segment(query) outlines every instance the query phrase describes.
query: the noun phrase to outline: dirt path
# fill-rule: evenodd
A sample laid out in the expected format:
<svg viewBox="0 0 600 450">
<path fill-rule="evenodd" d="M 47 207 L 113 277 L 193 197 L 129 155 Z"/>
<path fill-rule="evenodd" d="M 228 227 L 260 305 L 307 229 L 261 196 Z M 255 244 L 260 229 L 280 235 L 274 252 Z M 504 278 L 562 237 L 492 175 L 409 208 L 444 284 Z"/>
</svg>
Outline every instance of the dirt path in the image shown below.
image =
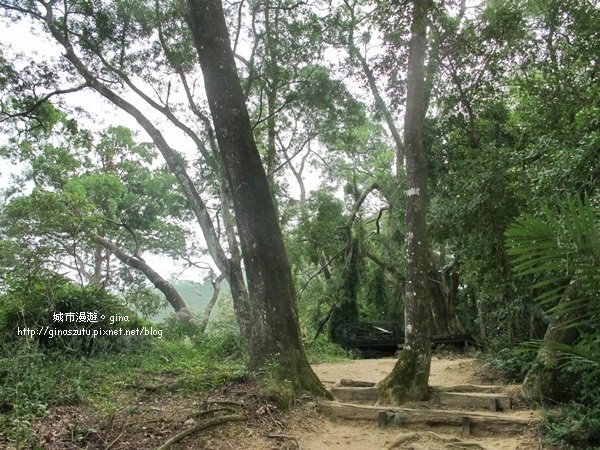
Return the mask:
<svg viewBox="0 0 600 450">
<path fill-rule="evenodd" d="M 327 388 L 344 378 L 366 381 L 379 382 L 392 370 L 397 360 L 394 358 L 358 360 L 338 363 L 313 364 L 313 369 Z M 444 386 L 470 383 L 475 384 L 483 384 L 483 380 L 475 374 L 472 358 L 439 358 L 433 357 L 429 385 Z"/>
<path fill-rule="evenodd" d="M 134 397 L 135 404 L 127 404 L 109 417 L 99 414 L 88 405 L 69 405 L 50 408 L 46 416 L 37 420 L 34 424 L 41 448 L 52 450 L 102 449 L 123 450 L 154 448 L 171 436 L 189 428 L 196 423 L 194 411 L 204 410 L 213 402 L 219 407 L 221 400 L 226 405 L 235 405 L 248 420 L 241 422 L 231 422 L 211 430 L 195 433 L 173 446 L 173 450 L 193 450 L 200 448 L 216 450 L 382 450 L 400 434 L 411 433 L 409 441 L 393 448 L 419 450 L 475 449 L 494 450 L 539 450 L 533 429 L 510 434 L 503 421 L 497 434 L 480 438 L 479 423 L 474 422 L 474 437 L 462 438 L 459 425 L 431 427 L 431 418 L 439 405 L 417 405 L 428 424 L 421 428 L 391 425 L 379 429 L 376 421 L 339 419 L 326 417 L 317 410 L 317 404 L 306 402 L 290 412 L 282 411 L 272 404 L 254 386 L 233 383 L 211 393 L 209 398 L 199 398 L 168 390 L 153 396 L 143 392 Z M 343 379 L 379 382 L 393 369 L 396 359 L 373 359 L 314 365 L 314 370 L 328 388 Z M 431 369 L 430 385 L 441 387 L 486 384 L 477 374 L 477 363 L 474 359 L 462 357 L 433 358 Z M 528 426 L 535 413 L 528 410 L 510 410 L 498 413 L 523 419 Z M 457 408 L 462 410 L 457 417 L 461 419 L 465 416 L 475 419 L 475 410 Z M 402 414 L 396 408 L 386 419 L 403 421 Z M 513 394 L 518 387 L 502 386 L 502 394 Z M 457 446 L 453 439 L 460 439 L 476 444 L 469 446 Z M 84 430 L 85 434 L 77 439 L 74 430 Z M 415 417 L 415 411 L 404 412 L 405 417 Z M 442 414 L 454 414 L 447 409 Z M 378 406 L 375 413 L 382 411 Z"/>
<path fill-rule="evenodd" d="M 398 426 L 379 428 L 376 422 L 338 420 L 324 417 L 313 411 L 305 410 L 294 412 L 294 419 L 289 421 L 289 429 L 284 432 L 296 438 L 302 450 L 381 450 L 398 435 L 415 429 L 408 430 Z M 532 450 L 540 448 L 531 430 L 522 434 L 492 437 L 479 437 L 468 441 L 480 446 L 460 447 L 450 441 L 457 436 L 444 433 L 444 429 L 436 429 L 434 433 L 423 429 L 418 438 L 395 447 L 399 449 L 430 450 L 457 448 L 481 448 L 491 450 Z M 375 359 L 313 365 L 315 372 L 328 387 L 343 378 L 376 382 L 384 378 L 392 369 L 396 359 Z M 431 370 L 430 385 L 439 386 L 446 386 L 462 384 L 484 384 L 482 379 L 476 373 L 476 362 L 471 358 L 439 359 L 434 357 Z M 520 411 L 515 413 L 525 417 L 535 414 L 530 411 Z"/>
</svg>

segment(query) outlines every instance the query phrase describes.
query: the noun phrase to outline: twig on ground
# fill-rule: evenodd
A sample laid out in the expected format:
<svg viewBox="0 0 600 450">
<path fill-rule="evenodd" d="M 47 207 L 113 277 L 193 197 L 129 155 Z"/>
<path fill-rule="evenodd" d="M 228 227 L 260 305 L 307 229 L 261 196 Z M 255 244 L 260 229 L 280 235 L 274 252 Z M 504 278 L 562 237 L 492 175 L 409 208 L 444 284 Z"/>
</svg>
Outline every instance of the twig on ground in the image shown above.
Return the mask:
<svg viewBox="0 0 600 450">
<path fill-rule="evenodd" d="M 128 426 L 132 425 L 135 422 L 126 422 L 122 430 L 118 436 L 105 447 L 105 450 L 110 450 L 121 438 L 124 434 Z"/>
<path fill-rule="evenodd" d="M 418 433 L 414 432 L 409 432 L 411 433 L 401 433 L 395 437 L 392 441 L 386 444 L 384 448 L 386 450 L 390 450 L 404 443 L 412 440 L 418 437 Z"/>
<path fill-rule="evenodd" d="M 246 417 L 238 415 L 231 415 L 214 418 L 207 421 L 197 423 L 197 424 L 175 435 L 170 438 L 163 444 L 154 450 L 167 450 L 171 446 L 177 442 L 194 433 L 214 427 L 220 425 L 224 423 L 236 421 L 242 421 L 246 420 Z"/>
<path fill-rule="evenodd" d="M 188 417 L 198 418 L 211 414 L 219 412 L 225 412 L 234 413 L 238 412 L 238 409 L 231 407 L 219 407 L 217 408 L 211 409 L 207 409 L 191 413 Z"/>
<path fill-rule="evenodd" d="M 274 434 L 268 434 L 267 436 L 268 438 L 277 439 L 289 440 L 293 441 L 296 445 L 298 450 L 302 450 L 300 444 L 298 440 L 295 436 L 283 434 L 278 434 L 272 433 Z"/>
</svg>

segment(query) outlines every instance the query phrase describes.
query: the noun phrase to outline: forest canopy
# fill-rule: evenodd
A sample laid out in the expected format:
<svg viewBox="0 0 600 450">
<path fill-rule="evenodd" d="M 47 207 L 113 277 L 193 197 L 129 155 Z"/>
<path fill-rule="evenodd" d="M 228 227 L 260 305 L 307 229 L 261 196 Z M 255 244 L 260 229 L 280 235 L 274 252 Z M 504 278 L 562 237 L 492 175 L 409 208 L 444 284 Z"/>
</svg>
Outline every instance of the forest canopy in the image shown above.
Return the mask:
<svg viewBox="0 0 600 450">
<path fill-rule="evenodd" d="M 0 13 L 7 44 L 0 52 L 0 155 L 3 167 L 0 224 L 0 351 L 9 353 L 16 343 L 15 326 L 51 326 L 52 312 L 81 308 L 106 309 L 106 316 L 131 315 L 142 323 L 167 304 L 183 327 L 200 327 L 203 336 L 223 285 L 230 299 L 236 354 L 275 397 L 291 399 L 299 395 L 328 395 L 309 365 L 305 348 L 323 343 L 346 347 L 366 327 L 401 336 L 404 346 L 395 369 L 379 386 L 379 402 L 392 403 L 427 398 L 432 338 L 463 336 L 497 357 L 491 362 L 525 383 L 525 395 L 530 401 L 572 401 L 600 412 L 600 388 L 586 374 L 598 369 L 600 270 L 600 8 L 596 0 L 496 0 L 304 1 L 286 0 L 87 1 L 0 0 Z M 203 313 L 196 312 L 171 278 L 171 267 L 188 268 L 214 292 Z M 59 343 L 49 350 L 89 355 L 113 351 L 82 338 L 77 344 Z M 592 431 L 588 442 L 600 443 Z"/>
</svg>

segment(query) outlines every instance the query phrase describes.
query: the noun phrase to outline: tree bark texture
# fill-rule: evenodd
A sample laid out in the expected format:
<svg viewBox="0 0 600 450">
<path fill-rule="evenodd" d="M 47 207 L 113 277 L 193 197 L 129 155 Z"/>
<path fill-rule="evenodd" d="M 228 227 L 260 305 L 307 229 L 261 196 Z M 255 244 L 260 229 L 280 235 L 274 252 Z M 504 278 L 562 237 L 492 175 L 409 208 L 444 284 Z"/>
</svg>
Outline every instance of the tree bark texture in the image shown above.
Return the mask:
<svg viewBox="0 0 600 450">
<path fill-rule="evenodd" d="M 218 268 L 225 276 L 230 286 L 235 310 L 242 336 L 248 340 L 250 316 L 248 295 L 244 280 L 240 262 L 234 258 L 229 260 L 221 245 L 210 215 L 205 204 L 186 170 L 183 158 L 167 142 L 162 134 L 144 113 L 101 82 L 78 56 L 69 38 L 70 31 L 66 26 L 66 22 L 54 17 L 54 12 L 51 4 L 46 4 L 46 15 L 41 18 L 47 26 L 54 39 L 62 45 L 65 50 L 65 56 L 90 87 L 96 91 L 116 106 L 132 116 L 148 134 L 163 156 L 170 170 L 174 174 L 196 217 L 207 243 L 208 250 Z"/>
<path fill-rule="evenodd" d="M 212 280 L 211 283 L 213 286 L 213 293 L 209 301 L 204 310 L 203 315 L 200 321 L 199 326 L 201 332 L 205 333 L 209 322 L 212 311 L 219 297 L 221 289 L 221 284 L 224 278 L 223 274 L 220 274 L 216 280 Z"/>
<path fill-rule="evenodd" d="M 360 263 L 359 246 L 359 241 L 357 237 L 353 236 L 348 236 L 349 241 L 345 249 L 344 264 L 342 276 L 342 282 L 339 292 L 339 296 L 336 302 L 332 307 L 329 319 L 329 337 L 331 341 L 343 345 L 345 338 L 345 332 L 348 326 L 355 325 L 358 321 L 359 314 L 357 301 L 359 282 Z"/>
<path fill-rule="evenodd" d="M 566 402 L 572 395 L 571 388 L 575 380 L 567 380 L 568 374 L 561 368 L 565 362 L 565 355 L 551 347 L 551 343 L 570 345 L 574 344 L 579 337 L 579 330 L 575 327 L 566 326 L 581 316 L 582 311 L 578 309 L 571 309 L 565 312 L 558 312 L 552 316 L 541 345 L 533 365 L 526 377 L 523 384 L 523 392 L 526 398 L 533 401 L 544 402 L 549 401 L 553 404 Z M 565 300 L 576 294 L 575 285 L 571 284 L 564 293 Z"/>
<path fill-rule="evenodd" d="M 324 389 L 309 365 L 301 343 L 296 302 L 292 276 L 267 179 L 254 139 L 242 89 L 239 80 L 222 7 L 221 0 L 186 0 L 187 18 L 198 54 L 209 105 L 221 156 L 231 191 L 249 289 L 252 320 L 250 334 L 250 357 L 249 366 L 251 370 L 271 370 L 277 382 L 286 381 L 295 392 L 306 391 L 324 394 Z"/>
<path fill-rule="evenodd" d="M 405 295 L 405 344 L 398 361 L 392 372 L 381 382 L 379 399 L 380 403 L 399 403 L 409 400 L 421 400 L 427 398 L 431 356 L 431 307 L 428 276 L 429 267 L 426 229 L 427 187 L 427 166 L 423 142 L 423 128 L 425 113 L 424 65 L 427 42 L 427 23 L 430 0 L 414 0 L 413 5 L 407 76 L 407 99 L 404 126 L 404 135 L 406 174 L 405 233 L 405 270 L 406 274 Z"/>
<path fill-rule="evenodd" d="M 193 318 L 192 314 L 185 302 L 177 290 L 173 285 L 163 278 L 146 263 L 142 257 L 130 255 L 111 241 L 94 233 L 92 236 L 97 244 L 107 249 L 126 265 L 142 272 L 146 277 L 158 290 L 162 292 L 168 302 L 173 308 L 182 322 L 190 322 Z"/>
<path fill-rule="evenodd" d="M 458 271 L 456 265 L 451 266 L 449 274 L 444 268 L 433 263 L 433 260 L 429 274 L 429 283 L 430 287 L 432 319 L 431 326 L 433 336 L 440 336 L 461 335 L 465 334 L 465 330 L 459 318 L 456 313 L 455 306 L 457 296 L 458 282 Z"/>
</svg>

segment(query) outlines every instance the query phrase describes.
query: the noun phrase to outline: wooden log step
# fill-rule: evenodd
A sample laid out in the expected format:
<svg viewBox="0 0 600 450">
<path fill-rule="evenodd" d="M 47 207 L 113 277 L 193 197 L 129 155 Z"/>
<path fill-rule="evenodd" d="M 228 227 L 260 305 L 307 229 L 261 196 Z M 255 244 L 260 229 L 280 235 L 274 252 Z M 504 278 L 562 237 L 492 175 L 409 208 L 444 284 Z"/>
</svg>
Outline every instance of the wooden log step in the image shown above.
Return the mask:
<svg viewBox="0 0 600 450">
<path fill-rule="evenodd" d="M 331 401 L 323 401 L 318 404 L 319 412 L 329 416 L 352 420 L 366 420 L 393 425 L 445 425 L 456 426 L 456 430 L 459 434 L 463 432 L 465 423 L 469 424 L 469 433 L 476 435 L 484 435 L 490 433 L 499 433 L 522 432 L 524 428 L 528 428 L 539 423 L 539 417 L 534 415 L 526 418 L 509 414 L 452 410 L 424 409 L 418 409 L 398 407 L 390 407 L 350 404 Z"/>
<path fill-rule="evenodd" d="M 350 387 L 373 387 L 377 384 L 374 382 L 357 380 L 347 379 L 341 379 L 339 383 L 339 386 Z"/>
<path fill-rule="evenodd" d="M 506 386 L 498 385 L 485 385 L 463 384 L 458 385 L 438 386 L 430 386 L 430 390 L 436 391 L 451 392 L 460 392 L 467 393 L 465 392 L 494 393 L 499 393 L 505 390 Z"/>
<path fill-rule="evenodd" d="M 356 387 L 334 386 L 329 390 L 336 399 L 342 402 L 376 402 L 378 395 L 378 387 Z"/>
<path fill-rule="evenodd" d="M 473 409 L 471 408 L 484 409 L 488 409 L 493 412 L 496 411 L 509 411 L 512 407 L 512 399 L 506 395 L 494 393 L 483 393 L 473 392 L 469 393 L 461 392 L 434 392 L 432 396 L 434 401 L 439 402 L 441 405 L 453 407 L 455 409 L 462 408 Z"/>
<path fill-rule="evenodd" d="M 480 408 L 494 410 L 506 410 L 511 409 L 512 404 L 509 396 L 499 393 L 503 386 L 454 385 L 456 386 L 432 387 L 430 391 L 433 399 L 445 405 L 451 406 L 473 408 Z M 359 382 L 352 380 L 343 380 L 339 384 L 335 384 L 330 390 L 336 399 L 342 402 L 362 402 L 367 403 L 376 401 L 378 396 L 378 388 L 372 383 L 367 387 L 361 387 L 360 383 L 366 384 L 369 382 Z M 349 386 L 342 383 L 350 381 L 360 386 L 353 385 Z M 491 408 L 493 403 L 496 408 Z"/>
</svg>

